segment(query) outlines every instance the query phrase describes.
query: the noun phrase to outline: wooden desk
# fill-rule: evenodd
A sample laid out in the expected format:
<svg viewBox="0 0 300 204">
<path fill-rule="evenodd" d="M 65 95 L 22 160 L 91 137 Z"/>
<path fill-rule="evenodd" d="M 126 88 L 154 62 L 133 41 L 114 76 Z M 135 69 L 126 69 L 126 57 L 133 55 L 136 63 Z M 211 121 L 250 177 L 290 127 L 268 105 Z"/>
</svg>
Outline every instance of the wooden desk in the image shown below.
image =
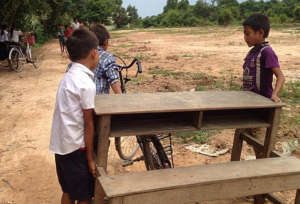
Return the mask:
<svg viewBox="0 0 300 204">
<path fill-rule="evenodd" d="M 96 161 L 97 165 L 106 170 L 109 144 L 109 137 L 121 136 L 140 135 L 152 133 L 187 131 L 197 130 L 203 128 L 210 129 L 243 128 L 250 128 L 267 127 L 265 141 L 261 149 L 265 157 L 269 157 L 273 148 L 274 140 L 280 117 L 280 112 L 284 104 L 280 103 L 275 103 L 266 98 L 251 92 L 237 91 L 204 91 L 202 92 L 182 92 L 115 95 L 101 95 L 96 97 L 96 104 L 95 111 L 98 118 L 97 130 L 99 134 L 98 149 L 97 155 L 99 155 Z M 239 160 L 241 149 L 241 140 L 239 135 L 235 135 L 235 139 L 232 154 L 232 160 Z M 99 184 L 95 188 L 95 197 L 96 203 L 103 200 L 104 195 Z"/>
</svg>

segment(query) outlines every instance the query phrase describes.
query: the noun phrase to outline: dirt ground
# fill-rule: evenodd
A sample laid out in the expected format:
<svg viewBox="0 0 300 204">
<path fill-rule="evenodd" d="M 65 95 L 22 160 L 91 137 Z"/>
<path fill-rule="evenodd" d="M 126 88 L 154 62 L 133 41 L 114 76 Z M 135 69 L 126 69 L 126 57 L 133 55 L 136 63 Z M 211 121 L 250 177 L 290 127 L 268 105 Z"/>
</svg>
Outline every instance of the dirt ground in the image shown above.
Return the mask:
<svg viewBox="0 0 300 204">
<path fill-rule="evenodd" d="M 31 65 L 26 65 L 22 73 L 16 73 L 4 68 L 0 69 L 0 190 L 0 204 L 42 203 L 49 204 L 56 204 L 60 202 L 61 191 L 57 180 L 53 155 L 48 149 L 51 126 L 57 88 L 69 62 L 65 55 L 61 55 L 57 40 L 51 40 L 37 51 L 41 62 L 39 70 L 35 70 Z M 128 85 L 129 92 L 153 92 L 167 90 L 171 87 L 177 91 L 187 91 L 196 87 L 195 84 L 174 79 L 169 81 L 162 77 L 149 74 L 150 70 L 159 69 L 192 73 L 201 72 L 218 77 L 228 77 L 233 76 L 239 79 L 242 73 L 242 65 L 244 57 L 249 49 L 244 42 L 241 28 L 217 28 L 209 27 L 207 28 L 159 29 L 132 31 L 124 31 L 114 32 L 109 51 L 124 56 L 139 56 L 143 61 L 144 73 L 140 79 Z M 300 72 L 300 34 L 298 29 L 272 31 L 269 39 L 279 58 L 282 69 L 288 80 L 299 80 Z M 224 155 L 214 158 L 190 152 L 180 140 L 175 140 L 174 149 L 174 158 L 175 166 L 182 166 L 226 162 L 230 160 L 230 151 Z M 113 174 L 134 171 L 145 171 L 142 161 L 124 169 L 111 144 L 109 163 L 109 172 Z M 225 130 L 210 138 L 210 144 L 221 145 L 231 148 L 233 137 L 233 130 Z M 295 194 L 294 190 L 289 192 L 277 193 L 277 195 L 288 203 L 292 203 Z M 210 202 L 222 204 L 237 203 L 251 203 L 244 199 Z M 242 154 L 242 158 L 253 154 L 252 149 L 246 145 Z M 278 138 L 284 139 L 279 134 Z M 298 141 L 300 136 L 296 134 Z"/>
</svg>

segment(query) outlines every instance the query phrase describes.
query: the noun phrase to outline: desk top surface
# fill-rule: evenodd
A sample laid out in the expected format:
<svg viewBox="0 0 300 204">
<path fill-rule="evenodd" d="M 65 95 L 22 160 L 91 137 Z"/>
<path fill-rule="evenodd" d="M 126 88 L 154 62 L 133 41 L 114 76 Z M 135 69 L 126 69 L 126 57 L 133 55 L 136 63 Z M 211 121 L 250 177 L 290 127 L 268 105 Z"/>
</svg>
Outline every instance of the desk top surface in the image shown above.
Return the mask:
<svg viewBox="0 0 300 204">
<path fill-rule="evenodd" d="M 112 95 L 102 95 L 96 96 L 95 103 L 95 111 L 97 115 L 133 114 L 138 113 L 148 113 L 171 112 L 177 112 L 211 110 L 245 109 L 266 108 L 275 108 L 284 106 L 284 103 L 274 103 L 269 99 L 251 92 L 241 91 L 203 91 L 199 92 L 180 92 L 158 93 L 144 93 L 134 94 Z"/>
</svg>

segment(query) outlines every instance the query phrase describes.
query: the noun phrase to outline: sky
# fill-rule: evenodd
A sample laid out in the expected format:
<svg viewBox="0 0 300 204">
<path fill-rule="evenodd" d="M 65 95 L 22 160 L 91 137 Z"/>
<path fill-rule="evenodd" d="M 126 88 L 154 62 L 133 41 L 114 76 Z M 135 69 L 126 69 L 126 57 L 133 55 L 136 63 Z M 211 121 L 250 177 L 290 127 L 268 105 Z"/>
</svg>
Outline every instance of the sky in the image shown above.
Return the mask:
<svg viewBox="0 0 300 204">
<path fill-rule="evenodd" d="M 159 14 L 163 12 L 163 8 L 166 4 L 167 0 L 123 0 L 123 7 L 127 8 L 128 5 L 131 5 L 136 7 L 138 11 L 139 16 L 145 18 L 143 17 L 155 15 Z M 197 0 L 189 0 L 189 1 L 191 5 L 195 4 Z"/>
</svg>

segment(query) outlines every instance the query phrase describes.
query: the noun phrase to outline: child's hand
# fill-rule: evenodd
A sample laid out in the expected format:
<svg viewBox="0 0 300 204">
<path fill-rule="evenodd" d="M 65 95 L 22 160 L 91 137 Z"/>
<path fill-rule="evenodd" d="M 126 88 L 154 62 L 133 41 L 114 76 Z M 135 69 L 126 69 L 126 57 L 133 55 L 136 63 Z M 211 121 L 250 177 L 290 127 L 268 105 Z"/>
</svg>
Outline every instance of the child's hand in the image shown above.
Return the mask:
<svg viewBox="0 0 300 204">
<path fill-rule="evenodd" d="M 94 160 L 88 160 L 89 169 L 91 173 L 93 176 L 94 177 L 96 177 L 96 165 Z"/>
<path fill-rule="evenodd" d="M 276 95 L 272 95 L 271 100 L 275 102 L 281 102 L 281 99 Z"/>
</svg>

